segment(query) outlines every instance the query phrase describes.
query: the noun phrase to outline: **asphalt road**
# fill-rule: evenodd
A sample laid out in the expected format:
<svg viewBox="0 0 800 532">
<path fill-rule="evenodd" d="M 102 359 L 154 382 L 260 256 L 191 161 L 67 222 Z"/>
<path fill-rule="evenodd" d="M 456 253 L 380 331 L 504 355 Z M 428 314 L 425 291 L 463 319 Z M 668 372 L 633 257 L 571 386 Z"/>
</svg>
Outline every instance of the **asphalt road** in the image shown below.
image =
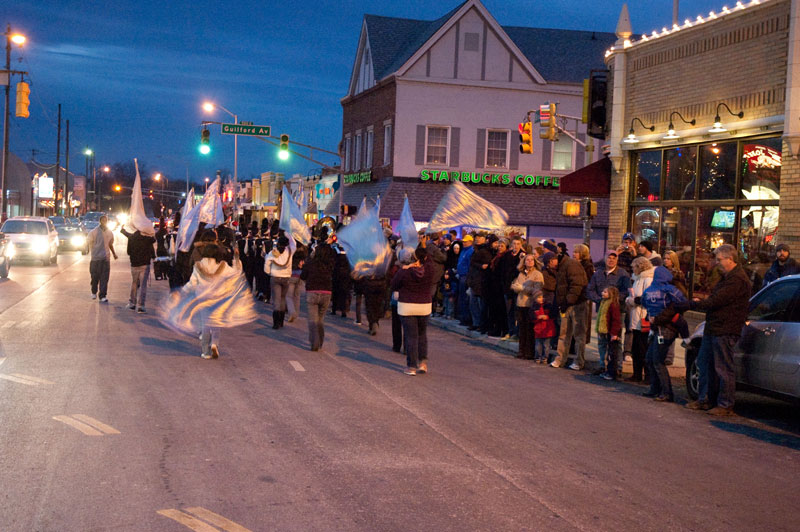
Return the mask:
<svg viewBox="0 0 800 532">
<path fill-rule="evenodd" d="M 130 277 L 123 245 L 120 260 L 113 263 L 108 305 L 89 299 L 87 259 L 75 254 L 62 255 L 58 266 L 15 265 L 0 290 L 0 531 L 375 530 L 800 530 L 797 494 L 800 487 L 800 417 L 796 406 L 744 394 L 736 408 L 744 416 L 721 420 L 639 397 L 642 388 L 519 361 L 463 337 L 430 328 L 430 374 L 414 377 L 403 376 L 404 358 L 391 351 L 388 320 L 375 338 L 349 320 L 328 315 L 324 350 L 309 352 L 305 317 L 277 332 L 271 330 L 270 307 L 259 303 L 263 315 L 256 324 L 222 332 L 220 360 L 201 360 L 198 338 L 180 337 L 162 327 L 154 314 L 167 283 L 151 281 L 147 316 L 126 310 Z"/>
</svg>

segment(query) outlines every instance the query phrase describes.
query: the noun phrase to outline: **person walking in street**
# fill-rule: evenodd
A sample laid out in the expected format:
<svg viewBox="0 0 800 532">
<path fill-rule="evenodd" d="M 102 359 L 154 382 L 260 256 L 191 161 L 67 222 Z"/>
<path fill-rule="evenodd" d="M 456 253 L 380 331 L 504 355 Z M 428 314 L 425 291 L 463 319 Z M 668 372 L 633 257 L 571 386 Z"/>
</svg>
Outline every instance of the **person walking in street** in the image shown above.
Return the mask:
<svg viewBox="0 0 800 532">
<path fill-rule="evenodd" d="M 296 250 L 296 245 L 294 239 L 281 234 L 278 238 L 277 246 L 265 257 L 265 271 L 268 271 L 271 278 L 271 286 L 273 309 L 273 329 L 280 329 L 284 324 L 284 320 L 286 312 L 286 297 L 292 270 L 292 258 Z"/>
<path fill-rule="evenodd" d="M 585 339 L 587 323 L 585 287 L 589 284 L 585 270 L 579 262 L 565 254 L 558 265 L 556 289 L 556 300 L 561 316 L 561 323 L 557 349 L 558 355 L 551 364 L 552 367 L 566 367 L 571 343 L 574 337 L 575 341 L 576 358 L 568 369 L 577 370 L 582 370 L 585 363 Z"/>
<path fill-rule="evenodd" d="M 139 313 L 146 313 L 145 307 L 147 288 L 150 272 L 151 261 L 155 258 L 154 246 L 156 239 L 152 234 L 143 234 L 139 229 L 130 234 L 123 225 L 120 232 L 128 238 L 127 251 L 130 259 L 132 280 L 129 301 L 127 308 L 131 310 L 135 310 Z"/>
<path fill-rule="evenodd" d="M 516 320 L 519 325 L 519 348 L 517 358 L 524 359 L 534 359 L 534 326 L 531 322 L 531 308 L 533 304 L 533 297 L 535 293 L 540 293 L 544 282 L 542 274 L 536 268 L 534 255 L 526 255 L 518 270 L 518 275 L 511 285 L 511 290 L 518 296 L 515 304 Z"/>
<path fill-rule="evenodd" d="M 307 256 L 307 248 L 301 244 L 292 256 L 292 270 L 287 290 L 286 299 L 286 306 L 289 317 L 287 321 L 290 323 L 294 322 L 299 316 L 300 310 L 300 295 L 304 288 L 304 283 L 300 276 L 304 262 Z"/>
<path fill-rule="evenodd" d="M 598 350 L 600 366 L 606 368 L 600 375 L 606 380 L 616 380 L 618 371 L 620 352 L 620 345 L 622 330 L 620 295 L 616 287 L 610 285 L 603 289 L 601 296 L 602 298 L 597 311 L 596 329 L 598 341 Z"/>
<path fill-rule="evenodd" d="M 776 248 L 776 258 L 770 268 L 764 276 L 763 285 L 765 286 L 784 276 L 800 274 L 800 267 L 793 258 L 790 258 L 790 249 L 787 244 L 781 243 Z"/>
<path fill-rule="evenodd" d="M 352 282 L 351 273 L 352 269 L 345 250 L 341 248 L 337 243 L 332 247 L 336 253 L 333 277 L 333 290 L 332 297 L 331 314 L 335 315 L 338 310 L 341 314 L 341 318 L 346 318 L 351 305 L 351 292 Z"/>
<path fill-rule="evenodd" d="M 364 296 L 366 315 L 368 326 L 368 331 L 371 336 L 377 335 L 380 319 L 385 313 L 385 306 L 386 290 L 387 284 L 385 275 L 373 275 L 362 279 L 362 289 Z"/>
<path fill-rule="evenodd" d="M 649 376 L 649 370 L 645 365 L 645 359 L 647 348 L 647 340 L 650 330 L 650 324 L 647 318 L 647 311 L 641 303 L 641 298 L 645 290 L 649 287 L 653 280 L 654 270 L 652 263 L 645 257 L 640 256 L 635 258 L 632 264 L 634 274 L 632 280 L 632 286 L 626 299 L 626 304 L 630 328 L 632 335 L 631 353 L 633 365 L 633 373 L 631 377 L 625 380 L 632 382 L 646 382 Z"/>
<path fill-rule="evenodd" d="M 646 310 L 651 323 L 651 330 L 648 347 L 646 354 L 646 362 L 650 375 L 650 389 L 642 395 L 661 401 L 674 402 L 670 376 L 665 363 L 668 351 L 682 329 L 688 337 L 688 328 L 680 315 L 674 311 L 674 306 L 686 302 L 686 298 L 680 290 L 671 283 L 672 275 L 667 268 L 660 266 L 654 269 L 653 281 L 643 294 L 641 300 Z"/>
<path fill-rule="evenodd" d="M 88 244 L 91 254 L 90 266 L 91 288 L 92 299 L 96 299 L 99 295 L 100 302 L 107 302 L 107 290 L 110 273 L 110 259 L 112 255 L 116 261 L 118 258 L 114 249 L 114 237 L 113 232 L 107 227 L 108 219 L 104 214 L 99 220 L 99 225 L 88 234 Z"/>
<path fill-rule="evenodd" d="M 737 264 L 738 254 L 736 248 L 729 244 L 722 244 L 714 250 L 714 256 L 723 273 L 719 282 L 713 287 L 709 296 L 703 300 L 695 299 L 687 304 L 690 309 L 706 312 L 705 328 L 697 358 L 699 377 L 698 399 L 687 404 L 687 408 L 695 410 L 707 410 L 710 415 L 727 416 L 734 415 L 735 389 L 735 371 L 733 359 L 733 349 L 739 339 L 747 317 L 751 292 L 751 281 L 741 265 Z M 716 407 L 711 408 L 709 397 L 709 380 L 715 371 L 719 390 Z"/>
<path fill-rule="evenodd" d="M 459 255 L 456 270 L 458 285 L 457 310 L 457 315 L 460 325 L 468 327 L 472 325 L 470 308 L 467 282 L 470 269 L 471 259 L 475 249 L 473 245 L 474 236 L 470 234 L 466 234 L 462 240 L 462 250 Z"/>
<path fill-rule="evenodd" d="M 618 254 L 614 251 L 609 251 L 606 256 L 605 263 L 605 268 L 598 269 L 593 275 L 590 280 L 587 289 L 587 297 L 595 304 L 598 311 L 601 303 L 604 299 L 603 292 L 609 286 L 615 288 L 619 298 L 618 307 L 623 325 L 625 321 L 625 298 L 629 292 L 631 281 L 627 271 L 618 266 Z M 608 366 L 602 364 L 603 359 L 601 356 L 601 363 L 595 373 L 600 374 L 604 372 L 608 372 Z M 619 367 L 612 372 L 615 377 L 621 370 L 622 361 L 620 356 L 616 358 Z M 622 339 L 622 333 L 618 334 Z"/>
<path fill-rule="evenodd" d="M 319 241 L 310 257 L 304 262 L 300 276 L 301 280 L 305 281 L 310 351 L 319 351 L 324 344 L 324 317 L 331 302 L 333 279 L 333 275 L 336 253 L 331 247 L 332 239 L 328 234 L 326 229 L 322 229 Z"/>
<path fill-rule="evenodd" d="M 395 275 L 392 281 L 392 291 L 398 292 L 398 310 L 403 326 L 403 340 L 405 348 L 407 366 L 404 373 L 411 376 L 428 373 L 428 354 L 427 325 L 431 310 L 431 287 L 434 275 L 434 267 L 424 247 L 419 246 L 414 253 L 414 262 L 404 266 Z"/>
</svg>

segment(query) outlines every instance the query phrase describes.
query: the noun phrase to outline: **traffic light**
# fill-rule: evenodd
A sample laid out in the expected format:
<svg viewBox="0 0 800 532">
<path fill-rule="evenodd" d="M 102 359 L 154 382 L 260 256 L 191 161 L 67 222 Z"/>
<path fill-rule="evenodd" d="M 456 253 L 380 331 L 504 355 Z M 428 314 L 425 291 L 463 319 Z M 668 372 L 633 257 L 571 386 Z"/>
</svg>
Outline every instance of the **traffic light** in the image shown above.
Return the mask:
<svg viewBox="0 0 800 532">
<path fill-rule="evenodd" d="M 607 131 L 606 129 L 608 70 L 592 70 L 584 91 L 584 106 L 587 117 L 587 134 L 594 138 L 605 140 Z"/>
<path fill-rule="evenodd" d="M 204 127 L 201 132 L 201 143 L 199 147 L 199 150 L 201 154 L 205 155 L 209 154 L 211 150 L 210 145 L 210 131 Z"/>
<path fill-rule="evenodd" d="M 16 87 L 16 117 L 27 118 L 29 117 L 29 112 L 28 108 L 30 103 L 29 97 L 30 91 L 29 85 L 27 83 L 20 81 Z"/>
<path fill-rule="evenodd" d="M 529 120 L 518 125 L 520 141 L 520 152 L 523 154 L 533 154 L 532 137 L 532 124 Z"/>
<path fill-rule="evenodd" d="M 547 103 L 549 104 L 540 105 L 540 138 L 550 140 L 555 140 L 556 136 L 556 103 Z"/>
<path fill-rule="evenodd" d="M 280 134 L 280 145 L 279 158 L 285 160 L 289 158 L 289 134 Z"/>
</svg>

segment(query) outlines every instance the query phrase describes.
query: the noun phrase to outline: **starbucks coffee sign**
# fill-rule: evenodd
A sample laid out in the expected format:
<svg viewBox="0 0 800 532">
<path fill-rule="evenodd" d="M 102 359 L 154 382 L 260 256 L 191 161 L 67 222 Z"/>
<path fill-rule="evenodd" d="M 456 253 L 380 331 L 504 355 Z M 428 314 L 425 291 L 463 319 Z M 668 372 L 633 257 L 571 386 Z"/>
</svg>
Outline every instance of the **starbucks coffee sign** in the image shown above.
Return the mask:
<svg viewBox="0 0 800 532">
<path fill-rule="evenodd" d="M 505 173 L 477 172 L 466 172 L 428 169 L 423 169 L 420 174 L 420 181 L 446 182 L 457 181 L 467 184 L 500 185 L 501 186 L 513 185 L 530 188 L 559 189 L 559 176 L 550 176 L 518 174 L 514 175 Z"/>
</svg>

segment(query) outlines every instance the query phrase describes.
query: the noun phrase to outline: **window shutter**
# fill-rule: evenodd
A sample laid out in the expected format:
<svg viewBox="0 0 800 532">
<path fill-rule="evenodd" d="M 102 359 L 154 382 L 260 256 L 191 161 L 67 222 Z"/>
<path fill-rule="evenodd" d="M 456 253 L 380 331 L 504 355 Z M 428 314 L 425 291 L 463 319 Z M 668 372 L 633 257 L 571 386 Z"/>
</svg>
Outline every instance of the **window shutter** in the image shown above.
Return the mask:
<svg viewBox="0 0 800 532">
<path fill-rule="evenodd" d="M 485 164 L 485 153 L 486 131 L 485 129 L 477 129 L 476 155 L 476 159 L 475 168 L 484 168 Z"/>
<path fill-rule="evenodd" d="M 576 170 L 584 167 L 586 164 L 587 157 L 589 154 L 585 149 L 585 147 L 575 142 L 576 156 Z M 582 142 L 586 141 L 586 133 L 579 133 L 575 136 Z"/>
<path fill-rule="evenodd" d="M 423 125 L 417 125 L 416 136 L 416 147 L 415 164 L 418 166 L 424 166 L 425 162 L 425 139 L 426 127 Z"/>
<path fill-rule="evenodd" d="M 551 170 L 552 142 L 546 139 L 542 139 L 542 170 Z"/>
<path fill-rule="evenodd" d="M 511 170 L 517 170 L 519 167 L 519 161 L 521 141 L 520 140 L 519 135 L 514 135 L 512 131 L 510 134 L 509 132 L 510 138 L 508 144 L 509 148 L 511 151 L 509 155 L 509 166 Z"/>
<path fill-rule="evenodd" d="M 451 137 L 450 140 L 450 167 L 459 167 L 460 137 L 460 128 L 455 127 L 451 127 L 450 132 Z"/>
</svg>

